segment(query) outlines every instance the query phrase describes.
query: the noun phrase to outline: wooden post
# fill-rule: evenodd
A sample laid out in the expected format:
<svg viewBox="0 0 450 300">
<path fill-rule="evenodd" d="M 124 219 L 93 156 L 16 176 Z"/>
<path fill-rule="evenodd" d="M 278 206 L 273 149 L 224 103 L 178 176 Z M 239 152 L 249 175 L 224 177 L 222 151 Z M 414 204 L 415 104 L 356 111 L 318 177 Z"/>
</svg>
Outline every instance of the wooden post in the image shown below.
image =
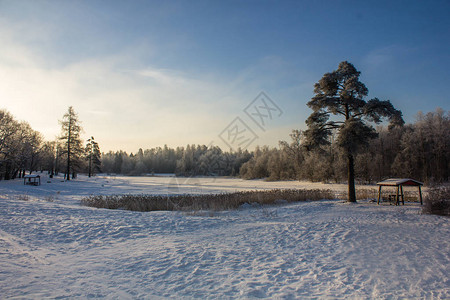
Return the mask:
<svg viewBox="0 0 450 300">
<path fill-rule="evenodd" d="M 404 198 L 403 187 L 404 186 L 400 185 L 401 195 L 402 199 L 402 203 L 404 206 Z"/>
<path fill-rule="evenodd" d="M 422 185 L 418 185 L 419 190 L 419 194 L 420 204 L 423 205 L 422 197 L 421 186 Z"/>
<path fill-rule="evenodd" d="M 381 192 L 382 186 L 380 184 L 378 192 L 378 197 L 377 204 L 378 206 L 380 202 Z"/>
<path fill-rule="evenodd" d="M 399 205 L 399 190 L 400 186 L 398 185 L 397 184 L 396 199 L 396 205 Z"/>
</svg>

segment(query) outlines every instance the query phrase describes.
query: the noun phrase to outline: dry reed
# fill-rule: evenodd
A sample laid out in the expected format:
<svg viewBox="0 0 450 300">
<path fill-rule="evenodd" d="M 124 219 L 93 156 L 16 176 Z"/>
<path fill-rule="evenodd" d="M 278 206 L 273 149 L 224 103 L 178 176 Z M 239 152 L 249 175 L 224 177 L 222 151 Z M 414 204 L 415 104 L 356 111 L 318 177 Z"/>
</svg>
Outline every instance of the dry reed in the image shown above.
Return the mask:
<svg viewBox="0 0 450 300">
<path fill-rule="evenodd" d="M 213 194 L 193 195 L 189 194 L 175 195 L 148 195 L 144 194 L 134 195 L 129 194 L 123 195 L 95 195 L 83 198 L 81 201 L 82 205 L 99 208 L 118 209 L 122 209 L 134 211 L 159 211 L 163 210 L 174 211 L 172 210 L 185 211 L 212 210 L 215 211 L 235 209 L 246 203 L 256 203 L 262 205 L 268 205 L 275 204 L 281 201 L 285 202 L 314 201 L 326 199 L 336 199 L 334 192 L 330 190 L 318 190 L 276 189 L 265 191 L 248 191 L 231 193 Z"/>
</svg>

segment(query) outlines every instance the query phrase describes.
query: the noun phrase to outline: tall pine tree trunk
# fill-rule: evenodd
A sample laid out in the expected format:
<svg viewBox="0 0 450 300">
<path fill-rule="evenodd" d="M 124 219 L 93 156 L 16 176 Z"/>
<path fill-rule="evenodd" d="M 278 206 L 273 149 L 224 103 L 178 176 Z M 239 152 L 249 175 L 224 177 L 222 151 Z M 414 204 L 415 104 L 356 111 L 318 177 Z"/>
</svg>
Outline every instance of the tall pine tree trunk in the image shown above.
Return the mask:
<svg viewBox="0 0 450 300">
<path fill-rule="evenodd" d="M 356 202 L 355 182 L 354 163 L 354 159 L 353 154 L 349 153 L 348 156 L 348 202 Z"/>
<path fill-rule="evenodd" d="M 69 120 L 68 136 L 67 147 L 67 165 L 66 176 L 66 180 L 70 181 L 70 171 L 71 163 L 70 159 L 71 149 L 71 124 L 72 120 L 70 118 Z"/>
<path fill-rule="evenodd" d="M 352 151 L 349 149 L 347 149 L 347 153 L 348 159 L 347 163 L 348 165 L 348 199 L 347 201 L 352 203 L 356 202 L 355 184 L 354 163 L 354 159 Z M 350 119 L 349 106 L 347 103 L 345 106 L 345 116 L 346 122 Z"/>
<path fill-rule="evenodd" d="M 92 163 L 92 153 L 90 153 L 89 156 L 89 164 L 88 171 L 88 175 L 89 179 L 91 177 Z"/>
<path fill-rule="evenodd" d="M 65 176 L 66 180 L 70 180 L 70 153 L 67 158 L 66 174 Z"/>
<path fill-rule="evenodd" d="M 59 168 L 59 160 L 58 162 L 59 154 L 59 150 L 57 147 L 56 151 L 55 162 L 55 171 L 54 175 L 58 175 L 59 171 L 60 171 Z"/>
</svg>

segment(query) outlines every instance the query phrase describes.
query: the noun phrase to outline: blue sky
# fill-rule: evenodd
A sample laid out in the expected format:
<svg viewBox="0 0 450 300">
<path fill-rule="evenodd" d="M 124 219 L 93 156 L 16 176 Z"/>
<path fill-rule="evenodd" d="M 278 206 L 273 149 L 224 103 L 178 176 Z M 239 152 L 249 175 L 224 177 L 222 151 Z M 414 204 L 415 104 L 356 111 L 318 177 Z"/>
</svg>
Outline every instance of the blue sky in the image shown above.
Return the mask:
<svg viewBox="0 0 450 300">
<path fill-rule="evenodd" d="M 342 60 L 349 60 L 362 72 L 361 79 L 369 89 L 369 98 L 389 99 L 402 111 L 407 122 L 412 122 L 418 111 L 432 111 L 439 107 L 449 110 L 448 94 L 450 61 L 450 2 L 445 1 L 126 1 L 0 1 L 0 107 L 8 110 L 21 120 L 25 120 L 51 140 L 60 132 L 58 121 L 71 104 L 78 112 L 87 136 L 95 136 L 104 151 L 121 149 L 135 152 L 139 147 L 146 148 L 165 145 L 180 146 L 190 143 L 224 145 L 218 136 L 237 116 L 259 136 L 249 149 L 258 144 L 276 146 L 279 140 L 288 140 L 291 129 L 305 129 L 304 121 L 311 112 L 306 105 L 313 94 L 313 85 L 324 73 L 334 70 Z M 262 90 L 282 109 L 282 115 L 271 120 L 262 131 L 243 111 Z"/>
</svg>

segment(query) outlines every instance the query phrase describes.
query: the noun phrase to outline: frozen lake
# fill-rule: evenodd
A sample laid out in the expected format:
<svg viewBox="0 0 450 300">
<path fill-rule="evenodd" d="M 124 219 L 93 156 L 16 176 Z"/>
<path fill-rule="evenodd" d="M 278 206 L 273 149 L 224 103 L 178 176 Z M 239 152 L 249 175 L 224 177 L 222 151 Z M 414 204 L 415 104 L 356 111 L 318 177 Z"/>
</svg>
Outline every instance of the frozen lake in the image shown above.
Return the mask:
<svg viewBox="0 0 450 300">
<path fill-rule="evenodd" d="M 73 202 L 78 203 L 83 196 L 88 196 L 94 194 L 101 194 L 103 195 L 128 193 L 133 194 L 159 194 L 163 195 L 178 194 L 205 194 L 255 190 L 286 189 L 331 189 L 339 193 L 347 190 L 347 185 L 343 184 L 333 184 L 313 183 L 305 181 L 281 181 L 269 182 L 262 180 L 245 180 L 237 178 L 223 177 L 185 177 L 163 176 L 148 177 L 140 176 L 133 177 L 125 176 L 112 176 L 100 175 L 89 178 L 84 175 L 79 175 L 76 180 L 64 181 L 61 175 L 51 179 L 45 174 L 41 174 L 41 186 L 34 186 L 24 185 L 21 179 L 0 182 L 0 188 L 2 192 L 0 197 L 27 197 L 30 199 L 50 199 L 57 202 Z M 357 188 L 377 188 L 374 186 L 360 186 Z"/>
</svg>

